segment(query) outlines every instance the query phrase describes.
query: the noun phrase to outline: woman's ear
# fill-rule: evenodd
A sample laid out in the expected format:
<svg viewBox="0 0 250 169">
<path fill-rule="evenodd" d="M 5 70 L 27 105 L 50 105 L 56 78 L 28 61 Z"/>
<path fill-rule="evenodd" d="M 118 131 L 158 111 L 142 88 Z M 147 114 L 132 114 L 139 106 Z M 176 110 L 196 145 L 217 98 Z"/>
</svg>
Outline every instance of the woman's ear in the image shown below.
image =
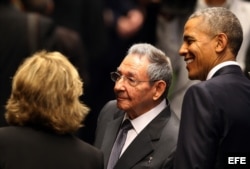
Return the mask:
<svg viewBox="0 0 250 169">
<path fill-rule="evenodd" d="M 228 38 L 226 34 L 222 33 L 218 34 L 216 38 L 217 42 L 216 48 L 216 52 L 220 52 L 224 50 L 228 43 Z"/>
<path fill-rule="evenodd" d="M 158 80 L 160 81 L 155 82 L 155 92 L 153 96 L 153 100 L 156 100 L 160 98 L 165 91 L 167 86 L 166 82 L 162 80 Z"/>
</svg>

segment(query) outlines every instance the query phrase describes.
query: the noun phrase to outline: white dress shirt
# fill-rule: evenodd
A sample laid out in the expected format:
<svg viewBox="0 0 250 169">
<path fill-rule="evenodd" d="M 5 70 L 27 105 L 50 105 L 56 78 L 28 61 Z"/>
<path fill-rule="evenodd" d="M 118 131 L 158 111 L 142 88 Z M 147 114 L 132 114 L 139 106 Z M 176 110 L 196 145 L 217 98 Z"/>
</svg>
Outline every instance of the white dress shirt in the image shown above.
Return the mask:
<svg viewBox="0 0 250 169">
<path fill-rule="evenodd" d="M 143 129 L 158 115 L 159 115 L 162 110 L 167 106 L 165 98 L 161 103 L 152 109 L 136 118 L 132 120 L 131 119 L 132 126 L 133 124 L 133 129 L 132 129 L 128 131 L 126 140 L 120 155 L 120 157 L 130 144 Z M 126 113 L 124 119 L 128 118 L 127 114 Z"/>
<path fill-rule="evenodd" d="M 207 80 L 211 79 L 216 72 L 223 67 L 230 65 L 235 65 L 240 66 L 237 62 L 233 61 L 228 61 L 221 63 L 212 68 L 209 72 L 206 79 Z"/>
</svg>

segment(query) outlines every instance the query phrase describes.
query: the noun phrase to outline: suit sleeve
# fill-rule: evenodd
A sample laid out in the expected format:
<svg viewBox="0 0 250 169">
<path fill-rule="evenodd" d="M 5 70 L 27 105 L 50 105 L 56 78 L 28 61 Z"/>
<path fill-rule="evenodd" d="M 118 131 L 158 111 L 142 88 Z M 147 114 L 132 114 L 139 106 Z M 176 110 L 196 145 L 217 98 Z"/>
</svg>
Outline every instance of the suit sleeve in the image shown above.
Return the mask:
<svg viewBox="0 0 250 169">
<path fill-rule="evenodd" d="M 214 100 L 211 96 L 209 91 L 206 87 L 202 86 L 195 85 L 189 88 L 184 98 L 182 109 L 180 128 L 175 161 L 174 168 L 177 169 L 211 169 L 215 167 L 216 153 L 219 142 L 218 118 L 217 117 L 218 111 L 214 103 Z"/>
</svg>

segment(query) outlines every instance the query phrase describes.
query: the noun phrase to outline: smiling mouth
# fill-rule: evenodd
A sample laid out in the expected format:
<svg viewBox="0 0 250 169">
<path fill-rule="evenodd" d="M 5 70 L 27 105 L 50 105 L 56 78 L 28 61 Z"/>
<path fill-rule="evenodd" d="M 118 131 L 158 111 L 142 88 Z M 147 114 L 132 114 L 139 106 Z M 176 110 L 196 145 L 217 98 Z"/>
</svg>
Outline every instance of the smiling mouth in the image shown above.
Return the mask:
<svg viewBox="0 0 250 169">
<path fill-rule="evenodd" d="M 189 59 L 185 61 L 187 65 L 193 62 L 195 60 L 193 59 Z"/>
</svg>

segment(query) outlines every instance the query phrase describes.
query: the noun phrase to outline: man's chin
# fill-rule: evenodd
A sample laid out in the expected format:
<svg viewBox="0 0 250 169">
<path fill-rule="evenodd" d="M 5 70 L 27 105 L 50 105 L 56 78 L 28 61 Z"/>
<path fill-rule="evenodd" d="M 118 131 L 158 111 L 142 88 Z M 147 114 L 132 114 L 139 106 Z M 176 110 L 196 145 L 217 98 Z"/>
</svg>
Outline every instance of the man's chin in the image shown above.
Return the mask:
<svg viewBox="0 0 250 169">
<path fill-rule="evenodd" d="M 122 105 L 124 105 L 125 100 L 123 99 L 117 99 L 117 105 L 118 107 L 122 107 Z"/>
<path fill-rule="evenodd" d="M 122 110 L 126 110 L 127 100 L 125 99 L 117 99 L 117 107 Z"/>
</svg>

